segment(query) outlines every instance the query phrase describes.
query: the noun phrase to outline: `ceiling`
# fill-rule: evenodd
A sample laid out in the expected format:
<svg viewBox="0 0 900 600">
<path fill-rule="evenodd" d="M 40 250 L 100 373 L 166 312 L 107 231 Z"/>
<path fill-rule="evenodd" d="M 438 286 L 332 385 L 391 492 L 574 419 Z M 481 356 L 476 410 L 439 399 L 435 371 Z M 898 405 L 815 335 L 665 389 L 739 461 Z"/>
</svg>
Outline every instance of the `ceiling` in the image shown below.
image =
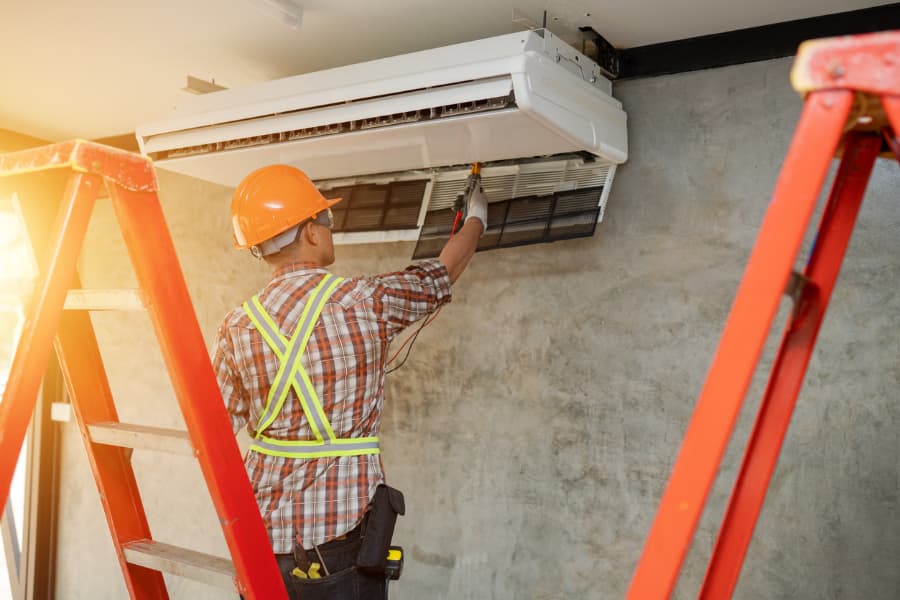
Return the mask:
<svg viewBox="0 0 900 600">
<path fill-rule="evenodd" d="M 893 0 L 503 0 L 294 0 L 303 7 L 303 24 L 296 30 L 269 16 L 255 4 L 268 0 L 154 0 L 148 3 L 117 0 L 34 0 L 26 1 L 0 0 L 0 83 L 0 127 L 51 141 L 79 137 L 92 139 L 129 133 L 141 124 L 167 117 L 186 98 L 183 89 L 188 74 L 231 88 L 296 74 L 520 30 L 512 21 L 513 8 L 540 22 L 546 10 L 549 29 L 572 40 L 578 26 L 591 25 L 617 47 L 625 48 L 885 4 Z"/>
</svg>

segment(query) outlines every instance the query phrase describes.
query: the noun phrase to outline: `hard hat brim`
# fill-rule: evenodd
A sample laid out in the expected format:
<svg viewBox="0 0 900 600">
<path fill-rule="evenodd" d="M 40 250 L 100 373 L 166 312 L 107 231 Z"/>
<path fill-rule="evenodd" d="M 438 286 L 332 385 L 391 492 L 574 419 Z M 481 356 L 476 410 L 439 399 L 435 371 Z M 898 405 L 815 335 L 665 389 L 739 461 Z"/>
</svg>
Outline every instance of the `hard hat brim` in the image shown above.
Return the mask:
<svg viewBox="0 0 900 600">
<path fill-rule="evenodd" d="M 327 208 L 330 208 L 343 200 L 342 196 L 341 198 L 337 198 L 333 199 L 325 198 L 325 200 L 327 204 Z"/>
</svg>

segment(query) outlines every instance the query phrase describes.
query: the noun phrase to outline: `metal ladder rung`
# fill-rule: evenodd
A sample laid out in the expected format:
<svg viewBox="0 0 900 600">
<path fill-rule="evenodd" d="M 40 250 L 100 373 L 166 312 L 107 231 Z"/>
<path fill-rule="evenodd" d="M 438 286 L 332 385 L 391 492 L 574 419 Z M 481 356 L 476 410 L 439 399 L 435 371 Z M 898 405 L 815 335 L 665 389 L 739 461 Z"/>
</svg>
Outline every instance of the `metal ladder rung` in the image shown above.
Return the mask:
<svg viewBox="0 0 900 600">
<path fill-rule="evenodd" d="M 93 443 L 129 448 L 151 450 L 191 456 L 195 455 L 187 431 L 115 422 L 101 422 L 87 425 Z"/>
<path fill-rule="evenodd" d="M 122 546 L 125 558 L 128 563 L 198 581 L 235 592 L 235 572 L 232 562 L 227 559 L 147 539 L 128 543 Z"/>
<path fill-rule="evenodd" d="M 65 300 L 64 309 L 69 310 L 144 310 L 145 306 L 139 289 L 73 289 L 68 292 Z"/>
</svg>

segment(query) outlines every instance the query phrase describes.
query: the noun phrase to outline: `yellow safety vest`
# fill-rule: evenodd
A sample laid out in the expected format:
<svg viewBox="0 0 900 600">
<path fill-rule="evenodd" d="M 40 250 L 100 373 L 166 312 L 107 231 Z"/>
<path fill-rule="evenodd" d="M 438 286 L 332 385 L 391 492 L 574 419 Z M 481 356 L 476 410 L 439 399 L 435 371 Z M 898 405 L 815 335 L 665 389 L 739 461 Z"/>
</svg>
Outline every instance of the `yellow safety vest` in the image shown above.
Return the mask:
<svg viewBox="0 0 900 600">
<path fill-rule="evenodd" d="M 322 310 L 336 288 L 344 280 L 327 273 L 310 295 L 291 339 L 284 338 L 271 316 L 267 313 L 256 295 L 243 305 L 244 310 L 269 347 L 277 356 L 279 367 L 268 394 L 266 405 L 260 416 L 256 429 L 257 433 L 249 449 L 263 454 L 304 459 L 371 454 L 380 454 L 379 441 L 377 437 L 338 439 L 326 416 L 313 384 L 301 363 L 301 358 Z M 314 436 L 315 440 L 279 440 L 262 435 L 282 409 L 292 387 L 295 391 Z"/>
</svg>

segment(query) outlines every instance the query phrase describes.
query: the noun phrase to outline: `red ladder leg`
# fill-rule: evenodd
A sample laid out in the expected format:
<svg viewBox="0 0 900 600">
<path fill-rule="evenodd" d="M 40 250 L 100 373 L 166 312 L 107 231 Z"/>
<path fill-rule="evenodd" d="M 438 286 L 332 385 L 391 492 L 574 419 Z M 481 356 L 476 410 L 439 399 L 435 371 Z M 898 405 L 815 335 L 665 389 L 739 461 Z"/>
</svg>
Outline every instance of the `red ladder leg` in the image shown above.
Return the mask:
<svg viewBox="0 0 900 600">
<path fill-rule="evenodd" d="M 699 598 L 711 600 L 723 600 L 731 597 L 778 457 L 828 303 L 838 275 L 870 175 L 881 146 L 880 136 L 850 133 L 847 137 L 843 157 L 821 223 L 813 252 L 804 273 L 806 282 L 795 301 L 794 311 L 786 327 L 734 489 L 709 565 Z"/>
<path fill-rule="evenodd" d="M 121 551 L 121 543 L 151 537 L 130 463 L 120 448 L 91 444 L 85 427 L 88 423 L 118 421 L 89 315 L 82 311 L 63 310 L 54 344 L 77 422 L 82 431 L 89 459 L 124 576 L 126 587 L 131 597 L 155 599 L 167 597 L 164 580 L 159 572 L 127 564 Z M 23 217 L 33 249 L 37 253 L 51 239 L 54 214 L 63 207 L 60 198 L 47 195 L 40 186 L 25 186 L 22 205 Z M 69 285 L 75 288 L 80 288 L 79 278 L 75 275 Z M 122 487 L 110 485 L 110 481 L 123 481 Z M 115 494 L 119 490 L 126 490 L 126 494 Z"/>
<path fill-rule="evenodd" d="M 892 127 L 884 130 L 885 136 L 899 163 L 900 163 L 900 96 L 883 96 L 882 103 Z"/>
<path fill-rule="evenodd" d="M 242 460 L 209 358 L 156 193 L 133 191 L 114 185 L 108 187 L 139 284 L 146 295 L 148 308 L 197 457 L 218 514 L 239 582 L 247 587 L 241 591 L 249 599 L 267 600 L 285 598 L 285 590 Z"/>
<path fill-rule="evenodd" d="M 50 356 L 52 341 L 56 332 L 68 289 L 76 271 L 76 263 L 101 181 L 99 177 L 78 172 L 69 178 L 63 201 L 60 206 L 49 242 L 49 249 L 45 262 L 41 266 L 41 278 L 26 313 L 26 322 L 14 356 L 7 385 L 0 403 L 0 505 L 5 504 L 16 463 L 35 404 L 38 390 Z"/>
<path fill-rule="evenodd" d="M 736 297 L 717 352 L 687 431 L 627 595 L 628 600 L 662 600 L 670 595 L 717 471 L 781 297 L 792 273 L 793 265 L 850 109 L 854 94 L 848 91 L 827 91 L 809 94 L 798 127 Z"/>
<path fill-rule="evenodd" d="M 118 422 L 118 416 L 89 314 L 83 311 L 66 311 L 61 321 L 56 343 L 60 363 L 69 386 L 69 395 L 82 435 L 124 579 L 131 598 L 143 600 L 163 600 L 168 598 L 165 581 L 161 572 L 129 563 L 123 551 L 123 544 L 152 538 L 139 490 L 129 457 L 123 448 L 92 442 L 88 426 L 99 423 Z"/>
</svg>

